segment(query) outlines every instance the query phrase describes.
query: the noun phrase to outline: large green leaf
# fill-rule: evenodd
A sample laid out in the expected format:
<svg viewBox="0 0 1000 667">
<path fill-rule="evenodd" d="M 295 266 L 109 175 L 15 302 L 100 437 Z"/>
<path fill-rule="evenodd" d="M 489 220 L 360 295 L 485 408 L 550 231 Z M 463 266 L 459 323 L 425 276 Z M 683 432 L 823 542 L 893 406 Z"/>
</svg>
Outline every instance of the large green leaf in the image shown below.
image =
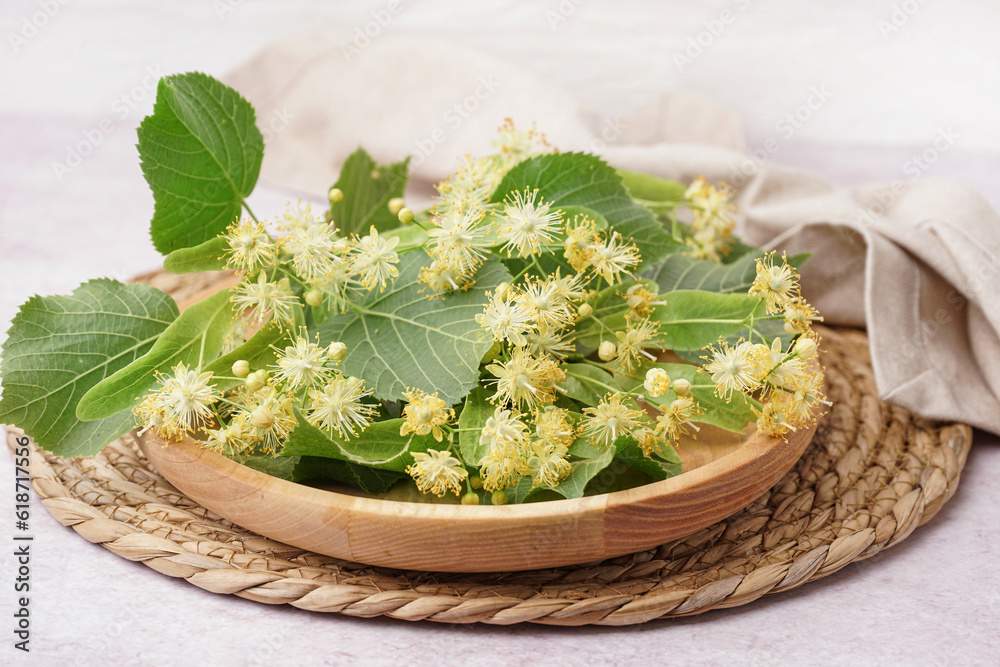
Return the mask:
<svg viewBox="0 0 1000 667">
<path fill-rule="evenodd" d="M 389 165 L 378 165 L 363 148 L 359 148 L 345 161 L 335 186 L 343 192 L 343 200 L 331 205 L 330 217 L 342 234 L 357 233 L 367 233 L 372 225 L 381 231 L 399 226 L 399 219 L 388 208 L 388 202 L 393 198 L 402 197 L 406 184 L 409 159 Z"/>
<path fill-rule="evenodd" d="M 143 173 L 153 193 L 155 205 L 151 226 L 153 244 L 163 254 L 182 248 L 198 245 L 215 237 L 237 218 L 244 201 L 256 183 L 263 154 L 263 137 L 256 126 L 254 109 L 239 93 L 204 73 L 193 72 L 164 77 L 159 83 L 153 113 L 145 118 L 138 129 L 138 145 Z"/>
<path fill-rule="evenodd" d="M 621 387 L 616 379 L 608 372 L 589 364 L 583 363 L 569 363 L 562 366 L 566 376 L 563 387 L 567 396 L 588 406 L 596 406 L 606 394 L 621 390 Z"/>
<path fill-rule="evenodd" d="M 224 256 L 225 251 L 230 247 L 226 239 L 220 236 L 209 240 L 196 246 L 180 248 L 171 252 L 163 260 L 164 269 L 175 274 L 180 274 L 207 271 L 221 270 L 226 268 L 226 262 Z"/>
<path fill-rule="evenodd" d="M 177 306 L 169 296 L 151 286 L 100 279 L 84 283 L 69 296 L 33 297 L 21 307 L 9 330 L 0 371 L 4 390 L 0 405 L 0 420 L 21 427 L 43 448 L 63 456 L 90 456 L 133 427 L 133 418 L 127 406 L 95 421 L 82 422 L 75 415 L 79 401 L 94 385 L 144 355 L 178 314 Z"/>
<path fill-rule="evenodd" d="M 615 170 L 598 157 L 581 153 L 557 153 L 538 156 L 521 162 L 508 172 L 492 198 L 492 202 L 502 202 L 510 193 L 529 187 L 538 189 L 542 198 L 556 208 L 567 206 L 585 206 L 602 214 L 611 227 L 638 247 L 644 263 L 651 263 L 670 253 L 682 250 L 685 246 L 676 241 L 647 208 L 633 201 Z"/>
<path fill-rule="evenodd" d="M 579 498 L 583 496 L 587 485 L 593 478 L 610 465 L 616 453 L 616 447 L 610 447 L 597 457 L 584 459 L 572 462 L 570 475 L 551 490 L 566 498 Z"/>
<path fill-rule="evenodd" d="M 679 290 L 701 290 L 724 293 L 747 293 L 756 275 L 756 260 L 764 256 L 762 251 L 755 250 L 741 256 L 731 263 L 721 264 L 705 259 L 697 258 L 682 254 L 670 254 L 654 266 L 650 266 L 642 272 L 642 277 L 655 281 L 661 294 Z M 799 267 L 808 259 L 809 254 L 798 254 L 788 258 L 789 264 Z"/>
<path fill-rule="evenodd" d="M 679 202 L 683 199 L 687 189 L 685 185 L 677 181 L 659 178 L 651 175 L 618 169 L 617 172 L 621 178 L 624 186 L 634 198 L 655 202 Z"/>
<path fill-rule="evenodd" d="M 495 407 L 487 401 L 489 393 L 481 387 L 476 387 L 469 393 L 459 418 L 459 448 L 462 460 L 468 465 L 476 467 L 486 454 L 489 446 L 488 444 L 480 445 L 481 430 L 487 421 L 495 413 Z"/>
<path fill-rule="evenodd" d="M 651 320 L 659 323 L 663 349 L 690 351 L 699 350 L 723 338 L 739 334 L 748 328 L 744 321 L 754 310 L 763 313 L 759 299 L 742 294 L 724 294 L 694 290 L 681 290 L 670 293 L 665 300 L 666 304 L 655 308 Z"/>
<path fill-rule="evenodd" d="M 411 452 L 424 452 L 429 448 L 440 450 L 447 448 L 447 444 L 438 443 L 432 436 L 400 435 L 400 429 L 405 420 L 395 419 L 372 423 L 358 437 L 346 440 L 336 436 L 331 436 L 308 422 L 301 414 L 297 414 L 298 424 L 292 431 L 280 454 L 284 456 L 312 456 L 342 460 L 374 468 L 403 472 L 412 461 Z"/>
<path fill-rule="evenodd" d="M 480 360 L 493 344 L 491 336 L 474 320 L 487 301 L 485 293 L 512 277 L 496 260 L 487 261 L 479 270 L 475 286 L 470 290 L 432 299 L 417 280 L 421 267 L 430 265 L 431 260 L 422 249 L 400 254 L 398 279 L 384 292 L 372 291 L 355 304 L 351 312 L 329 318 L 319 328 L 320 339 L 325 344 L 336 341 L 346 343 L 348 354 L 341 364 L 345 373 L 363 378 L 378 399 L 399 401 L 408 388 L 418 388 L 430 393 L 436 391 L 448 404 L 454 404 L 463 398 L 478 381 Z"/>
<path fill-rule="evenodd" d="M 84 420 L 102 419 L 131 408 L 138 400 L 156 384 L 156 372 L 166 373 L 178 363 L 197 365 L 201 356 L 204 365 L 221 355 L 226 336 L 231 332 L 234 317 L 229 299 L 229 290 L 223 290 L 188 308 L 162 333 L 147 353 L 92 387 L 83 395 L 76 409 L 77 416 Z"/>
</svg>

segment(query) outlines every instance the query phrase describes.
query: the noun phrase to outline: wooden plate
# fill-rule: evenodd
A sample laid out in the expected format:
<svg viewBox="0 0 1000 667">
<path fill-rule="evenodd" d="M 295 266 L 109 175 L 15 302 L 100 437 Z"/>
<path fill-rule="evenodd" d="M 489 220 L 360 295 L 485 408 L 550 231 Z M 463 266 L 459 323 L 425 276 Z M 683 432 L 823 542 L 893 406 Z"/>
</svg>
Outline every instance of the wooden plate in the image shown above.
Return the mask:
<svg viewBox="0 0 1000 667">
<path fill-rule="evenodd" d="M 501 506 L 469 506 L 384 500 L 318 489 L 278 479 L 239 464 L 206 449 L 190 439 L 168 445 L 151 432 L 135 438 L 149 460 L 163 476 L 192 499 L 234 523 L 272 539 L 321 554 L 366 564 L 406 569 L 455 572 L 493 572 L 535 569 L 589 562 L 646 549 L 689 534 L 736 513 L 769 489 L 795 464 L 813 436 L 814 428 L 793 432 L 787 441 L 754 433 L 741 445 L 730 443 L 719 449 L 729 452 L 712 461 L 709 448 L 689 449 L 683 475 L 624 491 L 577 499 Z"/>
</svg>

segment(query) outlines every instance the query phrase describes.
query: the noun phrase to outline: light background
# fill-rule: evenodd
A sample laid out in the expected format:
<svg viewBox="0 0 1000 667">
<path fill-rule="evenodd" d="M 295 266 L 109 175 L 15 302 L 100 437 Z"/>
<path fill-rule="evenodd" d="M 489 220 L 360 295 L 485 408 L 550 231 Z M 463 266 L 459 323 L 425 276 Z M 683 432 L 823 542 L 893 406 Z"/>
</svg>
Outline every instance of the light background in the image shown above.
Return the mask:
<svg viewBox="0 0 1000 667">
<path fill-rule="evenodd" d="M 978 433 L 962 487 L 937 518 L 896 549 L 801 589 L 736 609 L 626 629 L 447 626 L 319 615 L 210 594 L 88 544 L 33 503 L 33 664 L 253 664 L 257 657 L 269 664 L 520 664 L 528 662 L 720 664 L 987 664 L 1000 662 L 1000 579 L 994 567 L 1000 555 L 995 488 L 1000 466 L 997 438 Z M 771 158 L 847 184 L 904 178 L 906 162 L 929 147 L 940 130 L 958 136 L 953 146 L 928 165 L 926 175 L 962 179 L 1000 207 L 1000 40 L 1000 5 L 994 2 L 870 2 L 808 3 L 786 0 L 694 3 L 641 1 L 444 2 L 402 0 L 400 10 L 378 34 L 415 37 L 477 49 L 533 72 L 570 92 L 596 115 L 629 114 L 665 90 L 688 90 L 706 95 L 741 114 L 751 149 L 777 135 L 779 121 L 806 101 L 812 88 L 824 87 L 830 97 Z M 124 3 L 75 0 L 5 0 L 0 12 L 0 321 L 7 322 L 30 294 L 68 293 L 82 280 L 104 275 L 121 279 L 155 268 L 161 260 L 148 241 L 147 225 L 153 206 L 136 161 L 134 128 L 153 105 L 150 72 L 160 74 L 197 69 L 221 76 L 276 37 L 322 30 L 349 43 L 387 2 L 220 0 Z M 19 664 L 25 660 L 9 646 L 13 558 L 0 546 L 0 664 Z M 102 139 L 70 173 L 57 174 L 52 165 L 96 131 Z M 287 194 L 261 189 L 252 200 L 262 216 L 280 211 Z M 0 482 L 0 538 L 13 515 L 11 482 Z M 1 479 L 13 476 L 9 457 L 0 454 Z M 111 132 L 99 132 L 105 118 L 113 124 Z"/>
</svg>

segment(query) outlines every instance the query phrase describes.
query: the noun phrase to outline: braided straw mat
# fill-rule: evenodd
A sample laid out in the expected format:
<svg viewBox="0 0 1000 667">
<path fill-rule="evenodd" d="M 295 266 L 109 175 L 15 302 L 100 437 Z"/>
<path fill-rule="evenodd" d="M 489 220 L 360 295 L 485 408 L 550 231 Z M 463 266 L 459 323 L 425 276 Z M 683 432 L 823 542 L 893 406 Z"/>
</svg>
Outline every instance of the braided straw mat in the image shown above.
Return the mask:
<svg viewBox="0 0 1000 667">
<path fill-rule="evenodd" d="M 30 464 L 34 488 L 51 515 L 86 539 L 169 576 L 180 577 L 207 591 L 315 611 L 366 617 L 384 615 L 400 619 L 463 623 L 510 624 L 528 622 L 561 625 L 627 625 L 742 605 L 832 574 L 850 563 L 870 557 L 908 537 L 915 528 L 931 519 L 954 493 L 972 441 L 969 426 L 931 423 L 878 400 L 863 332 L 827 329 L 822 332 L 829 399 L 834 403 L 800 461 L 772 490 L 735 515 L 688 537 L 642 552 L 601 562 L 539 571 L 463 575 L 394 570 L 367 566 L 311 553 L 257 536 L 217 516 L 181 494 L 144 461 L 137 448 L 123 438 L 93 458 L 66 460 L 35 450 Z M 220 275 L 176 276 L 160 272 L 139 278 L 171 293 L 180 301 L 220 279 Z"/>
</svg>

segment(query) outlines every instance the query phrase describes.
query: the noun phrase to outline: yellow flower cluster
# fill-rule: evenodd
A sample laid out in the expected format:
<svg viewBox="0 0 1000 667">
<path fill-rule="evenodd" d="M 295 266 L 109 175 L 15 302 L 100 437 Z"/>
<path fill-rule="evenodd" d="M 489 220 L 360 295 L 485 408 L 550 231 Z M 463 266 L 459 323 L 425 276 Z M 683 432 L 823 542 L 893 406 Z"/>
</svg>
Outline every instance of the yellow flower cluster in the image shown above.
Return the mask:
<svg viewBox="0 0 1000 667">
<path fill-rule="evenodd" d="M 813 422 L 818 416 L 820 403 L 829 405 L 822 392 L 824 377 L 821 368 L 812 361 L 817 351 L 819 338 L 811 328 L 811 322 L 821 320 L 814 308 L 801 297 L 797 273 L 784 256 L 778 261 L 772 252 L 757 260 L 755 278 L 749 290 L 750 296 L 759 298 L 765 307 L 765 318 L 784 320 L 785 330 L 794 337 L 786 348 L 780 338 L 774 338 L 770 345 L 743 340 L 733 345 L 723 341 L 708 349 L 703 371 L 711 375 L 717 395 L 730 401 L 735 393 L 760 402 L 760 407 L 753 405 L 759 431 L 779 437 Z"/>
<path fill-rule="evenodd" d="M 695 216 L 690 228 L 691 237 L 686 240 L 691 249 L 689 255 L 718 262 L 732 247 L 732 234 L 735 224 L 736 205 L 732 202 L 733 190 L 725 184 L 714 186 L 708 183 L 704 177 L 699 177 L 690 185 L 685 194 L 685 201 Z"/>
</svg>

